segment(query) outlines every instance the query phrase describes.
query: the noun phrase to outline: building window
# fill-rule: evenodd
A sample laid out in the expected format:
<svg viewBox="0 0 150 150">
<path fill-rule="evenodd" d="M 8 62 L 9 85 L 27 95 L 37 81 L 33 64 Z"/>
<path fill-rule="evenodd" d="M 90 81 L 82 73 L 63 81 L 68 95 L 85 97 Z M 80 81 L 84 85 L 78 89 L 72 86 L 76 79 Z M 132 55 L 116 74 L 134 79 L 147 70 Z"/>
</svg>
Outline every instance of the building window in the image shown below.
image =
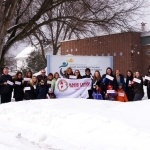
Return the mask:
<svg viewBox="0 0 150 150">
<path fill-rule="evenodd" d="M 116 56 L 116 52 L 114 52 L 114 56 Z"/>
<path fill-rule="evenodd" d="M 123 54 L 123 52 L 120 52 L 120 56 L 124 55 Z"/>
</svg>

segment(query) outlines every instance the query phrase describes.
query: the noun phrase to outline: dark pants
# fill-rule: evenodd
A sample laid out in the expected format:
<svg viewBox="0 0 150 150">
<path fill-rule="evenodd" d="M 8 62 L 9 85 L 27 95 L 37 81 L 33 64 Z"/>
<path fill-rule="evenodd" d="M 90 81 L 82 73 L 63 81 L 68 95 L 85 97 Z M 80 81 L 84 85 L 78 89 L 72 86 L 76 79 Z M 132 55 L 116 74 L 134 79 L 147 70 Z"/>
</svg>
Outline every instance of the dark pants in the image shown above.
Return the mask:
<svg viewBox="0 0 150 150">
<path fill-rule="evenodd" d="M 23 101 L 23 97 L 22 99 L 20 98 L 15 98 L 15 101 Z"/>
<path fill-rule="evenodd" d="M 134 96 L 134 97 L 133 101 L 142 100 L 142 99 L 144 95 L 143 93 L 136 93 Z"/>
<path fill-rule="evenodd" d="M 11 102 L 11 99 L 12 93 L 4 93 L 6 94 L 1 94 L 1 103 L 4 103 Z"/>
<path fill-rule="evenodd" d="M 149 100 L 150 98 L 150 88 L 147 88 L 147 96 Z"/>
</svg>

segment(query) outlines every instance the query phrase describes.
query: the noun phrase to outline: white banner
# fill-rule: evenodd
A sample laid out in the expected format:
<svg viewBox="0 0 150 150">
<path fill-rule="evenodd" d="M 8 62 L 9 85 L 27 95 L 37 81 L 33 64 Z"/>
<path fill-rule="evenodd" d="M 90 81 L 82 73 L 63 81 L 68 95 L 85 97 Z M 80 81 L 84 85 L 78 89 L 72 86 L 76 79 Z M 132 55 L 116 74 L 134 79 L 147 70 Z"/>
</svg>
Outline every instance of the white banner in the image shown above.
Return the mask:
<svg viewBox="0 0 150 150">
<path fill-rule="evenodd" d="M 78 79 L 69 79 L 61 78 L 57 80 L 55 86 L 55 94 L 57 98 L 87 98 L 89 97 L 88 92 L 89 89 L 91 89 L 92 80 L 90 78 Z"/>
</svg>

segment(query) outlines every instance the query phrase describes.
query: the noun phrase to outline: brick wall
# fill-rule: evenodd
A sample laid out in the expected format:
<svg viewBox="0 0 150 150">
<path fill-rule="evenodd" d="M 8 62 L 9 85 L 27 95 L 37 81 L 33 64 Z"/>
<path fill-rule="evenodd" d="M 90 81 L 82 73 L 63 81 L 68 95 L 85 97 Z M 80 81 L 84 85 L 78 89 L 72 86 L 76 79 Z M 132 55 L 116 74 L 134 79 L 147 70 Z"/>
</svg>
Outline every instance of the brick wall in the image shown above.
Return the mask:
<svg viewBox="0 0 150 150">
<path fill-rule="evenodd" d="M 74 55 L 95 56 L 109 56 L 107 55 L 114 56 L 114 70 L 119 69 L 126 77 L 126 73 L 128 69 L 132 70 L 133 72 L 137 70 L 141 70 L 144 71 L 145 67 L 143 70 L 143 64 L 145 60 L 143 62 L 143 53 L 146 49 L 146 47 L 143 51 L 141 44 L 141 34 L 137 32 L 128 32 L 124 33 L 114 34 L 102 36 L 89 38 L 76 40 L 65 41 L 61 43 L 61 54 L 64 55 L 70 54 Z M 145 63 L 150 63 L 147 59 L 148 62 Z M 149 56 L 145 56 L 148 57 L 149 59 Z"/>
</svg>

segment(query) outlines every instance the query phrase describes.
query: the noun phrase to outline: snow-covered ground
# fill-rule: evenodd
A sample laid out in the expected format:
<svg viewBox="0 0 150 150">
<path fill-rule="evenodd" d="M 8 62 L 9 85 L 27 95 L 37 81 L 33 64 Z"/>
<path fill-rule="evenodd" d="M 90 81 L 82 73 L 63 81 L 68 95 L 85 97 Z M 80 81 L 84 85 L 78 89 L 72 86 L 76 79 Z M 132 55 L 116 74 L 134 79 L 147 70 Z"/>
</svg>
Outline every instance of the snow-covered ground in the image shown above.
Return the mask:
<svg viewBox="0 0 150 150">
<path fill-rule="evenodd" d="M 72 98 L 70 99 L 56 99 L 38 100 L 34 100 L 18 102 L 12 102 L 5 104 L 0 104 L 0 150 L 148 150 L 150 147 L 150 121 L 149 117 L 150 111 L 150 100 L 145 99 L 145 100 L 134 102 L 126 102 L 126 103 L 101 100 L 77 99 Z"/>
</svg>

